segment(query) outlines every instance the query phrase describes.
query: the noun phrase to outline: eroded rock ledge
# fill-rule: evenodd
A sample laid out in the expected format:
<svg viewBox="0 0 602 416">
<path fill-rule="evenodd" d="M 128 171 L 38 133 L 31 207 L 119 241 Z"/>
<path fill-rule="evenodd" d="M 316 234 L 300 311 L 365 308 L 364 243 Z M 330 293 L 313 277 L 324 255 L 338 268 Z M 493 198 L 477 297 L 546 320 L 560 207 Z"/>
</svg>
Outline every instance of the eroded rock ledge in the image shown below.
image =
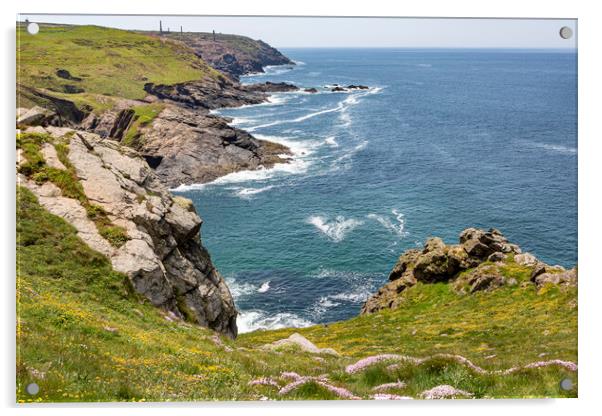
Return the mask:
<svg viewBox="0 0 602 416">
<path fill-rule="evenodd" d="M 61 217 L 73 225 L 84 242 L 109 258 L 114 269 L 127 275 L 134 289 L 156 306 L 166 311 L 171 318 L 185 319 L 233 337 L 237 335 L 236 317 L 237 311 L 226 283 L 214 266 L 208 253 L 201 243 L 200 232 L 202 221 L 197 214 L 191 201 L 184 198 L 172 196 L 143 158 L 135 151 L 110 140 L 104 140 L 96 134 L 79 132 L 66 128 L 49 127 L 45 128 L 38 126 L 27 131 L 39 134 L 39 148 L 47 166 L 64 172 L 67 168 L 56 156 L 55 144 L 68 145 L 68 160 L 63 160 L 72 169 L 83 190 L 88 208 L 84 208 L 82 200 L 67 197 L 56 184 L 41 175 L 28 176 L 18 173 L 18 184 L 26 187 L 34 193 L 43 207 L 53 214 Z M 89 207 L 93 204 L 106 212 L 112 224 L 126 231 L 126 241 L 117 246 L 102 236 L 90 217 Z M 18 151 L 18 168 L 27 162 L 24 152 Z"/>
<path fill-rule="evenodd" d="M 534 285 L 538 288 L 548 285 L 575 286 L 577 282 L 577 268 L 567 270 L 560 266 L 551 266 L 539 260 L 530 253 L 523 253 L 519 246 L 508 241 L 498 229 L 492 229 L 488 231 L 472 228 L 468 228 L 459 235 L 459 244 L 447 245 L 438 237 L 428 239 L 422 250 L 412 249 L 405 252 L 400 256 L 389 276 L 390 281 L 364 303 L 361 310 L 361 314 L 372 313 L 382 309 L 395 308 L 404 302 L 404 292 L 419 282 L 426 284 L 441 282 L 449 282 L 457 293 L 469 293 L 492 290 L 505 286 L 526 285 Z"/>
</svg>

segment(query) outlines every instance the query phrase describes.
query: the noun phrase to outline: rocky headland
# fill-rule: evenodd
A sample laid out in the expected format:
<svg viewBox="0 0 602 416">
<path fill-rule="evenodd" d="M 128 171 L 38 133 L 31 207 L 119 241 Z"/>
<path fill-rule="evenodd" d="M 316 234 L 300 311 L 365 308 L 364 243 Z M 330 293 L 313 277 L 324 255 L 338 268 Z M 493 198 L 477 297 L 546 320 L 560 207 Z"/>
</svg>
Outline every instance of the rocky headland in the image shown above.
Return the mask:
<svg viewBox="0 0 602 416">
<path fill-rule="evenodd" d="M 242 75 L 264 72 L 265 66 L 284 65 L 295 65 L 295 63 L 276 49 L 261 40 L 254 40 L 244 36 L 218 33 L 162 32 L 163 33 L 154 32 L 153 35 L 180 42 L 191 48 L 198 56 L 220 71 L 236 80 Z"/>
<path fill-rule="evenodd" d="M 393 309 L 403 305 L 405 292 L 418 283 L 427 284 L 442 282 L 449 283 L 458 294 L 467 294 L 483 291 L 489 291 L 506 286 L 531 285 L 540 288 L 548 284 L 566 286 L 577 286 L 577 268 L 568 270 L 558 265 L 550 266 L 529 253 L 523 253 L 519 246 L 508 241 L 498 229 L 483 230 L 469 227 L 460 233 L 459 244 L 446 245 L 439 237 L 430 238 L 426 241 L 422 250 L 410 249 L 400 256 L 389 275 L 389 281 L 364 303 L 361 310 L 362 315 L 385 309 Z"/>
</svg>

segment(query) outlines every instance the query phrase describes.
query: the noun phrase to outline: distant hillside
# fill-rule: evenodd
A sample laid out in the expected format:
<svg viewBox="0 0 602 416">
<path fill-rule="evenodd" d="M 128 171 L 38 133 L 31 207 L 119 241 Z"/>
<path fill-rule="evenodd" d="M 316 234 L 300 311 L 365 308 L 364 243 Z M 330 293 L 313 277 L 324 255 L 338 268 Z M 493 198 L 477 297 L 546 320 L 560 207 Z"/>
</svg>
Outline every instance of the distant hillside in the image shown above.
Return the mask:
<svg viewBox="0 0 602 416">
<path fill-rule="evenodd" d="M 226 34 L 200 33 L 186 32 L 182 33 L 176 32 L 164 33 L 159 36 L 163 39 L 171 39 L 180 41 L 193 49 L 197 55 L 217 69 L 229 75 L 235 79 L 242 75 L 259 72 L 263 72 L 263 67 L 271 65 L 294 65 L 294 62 L 277 50 L 261 40 L 256 40 L 243 36 Z M 156 31 L 155 35 L 160 35 Z"/>
<path fill-rule="evenodd" d="M 28 35 L 23 25 L 17 26 L 17 83 L 31 87 L 46 89 L 58 95 L 86 94 L 85 98 L 94 99 L 93 95 L 98 94 L 133 99 L 141 99 L 145 97 L 144 84 L 151 82 L 157 84 L 173 84 L 207 78 L 212 79 L 219 79 L 222 75 L 193 54 L 179 43 L 155 38 L 134 32 L 95 26 L 77 26 L 41 24 L 39 33 L 34 36 Z"/>
</svg>

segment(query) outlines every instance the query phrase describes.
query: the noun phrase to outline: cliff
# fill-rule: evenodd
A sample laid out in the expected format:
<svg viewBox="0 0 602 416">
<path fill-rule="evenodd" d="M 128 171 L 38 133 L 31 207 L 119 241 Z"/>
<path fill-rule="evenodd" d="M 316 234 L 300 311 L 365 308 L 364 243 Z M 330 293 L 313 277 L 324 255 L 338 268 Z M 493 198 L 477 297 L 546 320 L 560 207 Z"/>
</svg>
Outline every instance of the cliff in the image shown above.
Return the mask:
<svg viewBox="0 0 602 416">
<path fill-rule="evenodd" d="M 154 305 L 171 314 L 174 319 L 186 319 L 193 323 L 211 328 L 233 337 L 237 336 L 236 318 L 237 312 L 229 290 L 200 241 L 201 220 L 196 213 L 191 201 L 171 195 L 145 161 L 134 151 L 91 133 L 83 133 L 67 128 L 47 127 L 34 127 L 17 137 L 18 165 L 18 185 L 28 189 L 48 212 L 64 219 L 76 229 L 78 237 L 91 248 L 108 258 L 114 270 L 126 275 L 133 290 L 140 294 Z"/>
<path fill-rule="evenodd" d="M 294 65 L 295 63 L 271 46 L 260 40 L 254 40 L 244 36 L 218 33 L 196 33 L 186 32 L 182 33 L 174 32 L 160 34 L 154 31 L 154 35 L 164 38 L 178 41 L 193 49 L 198 56 L 215 68 L 235 79 L 242 75 L 264 72 L 264 67 L 274 65 Z"/>
<path fill-rule="evenodd" d="M 92 26 L 43 25 L 37 36 L 26 36 L 23 27 L 18 27 L 18 75 L 17 98 L 20 115 L 39 106 L 44 115 L 17 120 L 18 124 L 66 126 L 95 133 L 136 149 L 144 156 L 166 186 L 175 187 L 182 184 L 203 183 L 232 172 L 271 166 L 288 161 L 290 150 L 284 146 L 257 139 L 244 131 L 228 126 L 229 119 L 210 114 L 211 109 L 267 102 L 270 93 L 297 90 L 294 85 L 269 83 L 244 86 L 224 75 L 199 57 L 199 53 L 176 39 Z M 238 45 L 244 56 L 264 57 L 254 62 L 276 62 L 277 54 L 266 45 L 254 43 L 260 52 L 249 54 L 246 42 L 230 43 L 231 49 Z"/>
</svg>

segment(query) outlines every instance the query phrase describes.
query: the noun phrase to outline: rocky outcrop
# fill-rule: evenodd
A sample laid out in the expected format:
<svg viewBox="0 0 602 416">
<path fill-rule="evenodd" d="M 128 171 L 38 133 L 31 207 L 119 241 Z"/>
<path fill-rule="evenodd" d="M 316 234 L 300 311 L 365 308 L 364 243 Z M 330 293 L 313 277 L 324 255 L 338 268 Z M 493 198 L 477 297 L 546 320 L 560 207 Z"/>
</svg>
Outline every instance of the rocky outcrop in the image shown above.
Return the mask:
<svg viewBox="0 0 602 416">
<path fill-rule="evenodd" d="M 254 170 L 262 167 L 268 168 L 277 163 L 287 163 L 292 153 L 286 146 L 258 139 L 243 130 L 228 125 L 228 119 L 210 113 L 203 109 L 196 109 L 168 102 L 162 102 L 162 109 L 151 122 L 137 127 L 136 140 L 128 143 L 142 155 L 161 181 L 168 187 L 173 188 L 183 185 L 205 183 L 227 174 L 241 170 Z M 82 126 L 104 137 L 109 137 L 122 142 L 135 118 L 129 106 L 124 104 L 100 115 L 91 115 Z"/>
<path fill-rule="evenodd" d="M 498 229 L 486 231 L 474 228 L 468 228 L 459 235 L 459 244 L 447 245 L 438 237 L 428 239 L 422 250 L 412 249 L 405 252 L 400 256 L 389 276 L 390 282 L 380 288 L 378 292 L 367 300 L 360 310 L 362 314 L 375 312 L 381 309 L 398 307 L 404 300 L 404 292 L 418 282 L 429 284 L 440 282 L 449 282 L 458 293 L 469 293 L 492 290 L 504 286 L 514 286 L 518 284 L 533 284 L 538 288 L 546 284 L 573 286 L 577 284 L 577 269 L 566 270 L 560 266 L 550 266 L 542 262 L 530 253 L 523 253 L 518 245 L 509 242 Z M 520 283 L 518 278 L 524 278 Z"/>
<path fill-rule="evenodd" d="M 195 211 L 191 201 L 171 195 L 154 172 L 138 153 L 111 140 L 106 140 L 95 134 L 76 132 L 68 128 L 36 127 L 35 132 L 49 134 L 48 144 L 39 143 L 46 165 L 59 169 L 68 169 L 56 156 L 52 143 L 59 142 L 68 143 L 68 163 L 86 195 L 78 199 L 67 197 L 55 183 L 19 174 L 18 183 L 30 189 L 38 198 L 41 205 L 50 212 L 63 218 L 74 226 L 84 242 L 110 259 L 114 269 L 127 275 L 133 289 L 172 317 L 186 319 L 199 325 L 208 327 L 233 337 L 237 335 L 236 319 L 237 313 L 232 297 L 224 280 L 214 266 L 200 239 L 201 220 Z M 117 246 L 102 236 L 90 215 L 91 205 L 107 213 L 112 224 L 126 231 L 126 241 Z M 23 164 L 23 151 L 18 161 Z"/>
<path fill-rule="evenodd" d="M 152 123 L 141 130 L 143 139 L 138 150 L 147 157 L 161 158 L 154 166 L 157 175 L 163 183 L 172 188 L 184 184 L 203 183 L 211 181 L 221 176 L 240 170 L 253 170 L 262 167 L 268 168 L 277 163 L 286 163 L 291 152 L 287 147 L 276 143 L 256 139 L 245 131 L 229 126 L 224 118 L 176 106 L 167 106 Z"/>
<path fill-rule="evenodd" d="M 298 91 L 298 87 L 291 84 L 266 82 L 262 84 L 241 85 L 223 78 L 218 80 L 209 79 L 170 85 L 157 85 L 150 83 L 145 84 L 144 88 L 146 92 L 159 98 L 183 104 L 191 108 L 210 109 L 216 109 L 226 107 L 236 107 L 244 105 L 259 104 L 268 101 L 269 93 Z"/>
<path fill-rule="evenodd" d="M 154 33 L 168 39 L 182 43 L 189 47 L 201 58 L 220 71 L 235 79 L 244 74 L 264 72 L 264 67 L 274 65 L 295 65 L 292 61 L 277 50 L 261 40 L 255 40 L 242 36 L 217 33 L 187 33 Z"/>
</svg>

